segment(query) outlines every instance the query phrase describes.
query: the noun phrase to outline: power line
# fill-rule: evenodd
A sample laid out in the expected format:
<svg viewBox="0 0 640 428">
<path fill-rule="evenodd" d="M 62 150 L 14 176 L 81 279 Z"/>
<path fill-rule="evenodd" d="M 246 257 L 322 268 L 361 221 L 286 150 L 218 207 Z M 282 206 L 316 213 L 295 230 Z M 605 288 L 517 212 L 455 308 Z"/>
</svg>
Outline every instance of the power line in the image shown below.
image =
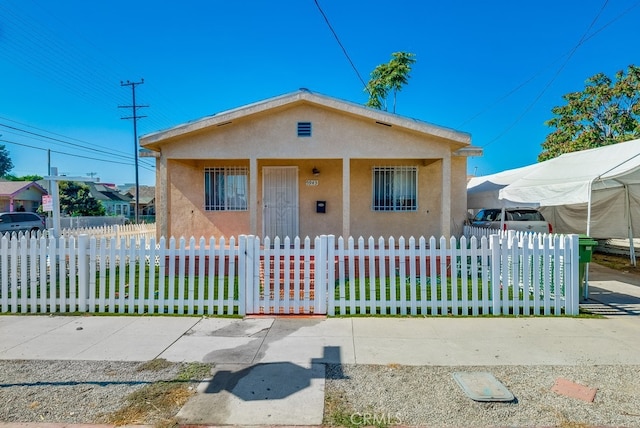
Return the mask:
<svg viewBox="0 0 640 428">
<path fill-rule="evenodd" d="M 337 34 L 333 28 L 328 18 L 322 9 L 318 2 L 318 0 L 314 0 L 316 6 L 319 11 L 323 17 L 328 27 L 334 36 L 337 42 L 355 73 L 362 84 L 365 90 L 371 95 L 368 89 L 367 85 L 364 81 L 359 72 L 354 64 Z"/>
<path fill-rule="evenodd" d="M 111 156 L 116 156 L 122 158 L 130 159 L 130 155 L 115 155 L 110 151 L 102 150 L 94 148 L 88 147 L 78 144 L 69 142 L 59 139 L 40 134 L 15 127 L 5 124 L 0 123 L 0 126 L 10 129 L 14 130 L 34 136 L 50 140 L 72 146 L 81 148 L 81 149 L 94 152 L 107 154 Z M 152 166 L 151 164 L 147 164 L 148 166 Z"/>
<path fill-rule="evenodd" d="M 17 142 L 4 139 L 0 139 L 0 142 L 10 144 L 21 146 L 37 150 L 44 151 L 49 151 L 52 153 L 92 160 L 109 163 L 125 165 L 134 165 L 132 163 L 120 162 L 106 159 L 102 159 L 69 153 L 50 149 L 39 147 Z M 153 172 L 155 171 L 149 168 L 143 167 L 149 171 Z"/>
<path fill-rule="evenodd" d="M 529 83 L 534 80 L 545 71 L 565 57 L 571 54 L 572 50 L 570 50 L 562 55 L 545 67 L 541 69 L 532 76 L 481 110 L 457 126 L 460 128 L 469 123 L 489 110 L 518 91 Z M 633 5 L 599 28 L 592 33 L 581 42 L 583 44 L 590 40 L 608 27 L 639 6 L 640 6 L 640 0 Z"/>
<path fill-rule="evenodd" d="M 113 76 L 122 75 L 122 69 L 116 73 L 111 66 L 117 61 L 105 63 L 102 56 L 98 58 L 93 54 L 88 54 L 86 49 L 78 49 L 77 40 L 83 40 L 82 36 L 63 40 L 46 26 L 50 21 L 44 22 L 31 10 L 27 11 L 14 4 L 12 8 L 3 1 L 0 6 L 3 17 L 3 32 L 11 36 L 3 38 L 4 42 L 0 46 L 0 51 L 5 59 L 75 95 L 88 100 L 93 104 L 106 108 L 105 99 L 118 100 L 117 105 L 126 102 L 121 92 L 115 90 L 113 83 L 121 80 Z M 149 119 L 150 129 L 164 129 L 176 124 L 160 111 L 154 110 L 154 114 Z M 38 50 L 47 52 L 36 59 L 31 53 Z M 47 17 L 55 17 L 55 13 L 40 7 L 47 12 Z M 61 21 L 70 32 L 74 27 Z M 92 47 L 91 52 L 100 51 L 100 48 Z M 73 68 L 66 67 L 67 64 L 74 64 Z M 169 104 L 176 108 L 179 104 Z"/>
<path fill-rule="evenodd" d="M 516 119 L 515 121 L 496 137 L 481 147 L 485 148 L 502 137 L 514 127 L 533 107 L 552 84 L 564 69 L 565 67 L 579 47 L 583 44 L 589 32 L 596 22 L 604 10 L 609 0 L 605 0 L 601 8 L 598 13 L 587 28 L 578 42 L 570 52 L 566 60 L 562 63 L 560 67 L 535 98 Z"/>
<path fill-rule="evenodd" d="M 526 80 L 484 108 L 480 111 L 464 121 L 458 127 L 464 126 L 483 114 L 518 91 L 529 83 L 534 80 L 546 70 L 565 57 L 568 57 L 551 81 L 547 83 L 542 92 L 517 120 L 513 123 L 504 131 L 483 146 L 486 147 L 501 138 L 518 123 L 531 108 L 535 105 L 557 77 L 566 64 L 577 49 L 577 48 L 593 38 L 634 9 L 640 6 L 640 1 L 638 1 L 628 8 L 587 36 L 588 31 L 592 28 L 608 2 L 607 0 L 601 8 L 598 14 L 580 40 L 571 50 L 564 54 L 547 66 L 541 69 L 531 77 Z"/>
</svg>

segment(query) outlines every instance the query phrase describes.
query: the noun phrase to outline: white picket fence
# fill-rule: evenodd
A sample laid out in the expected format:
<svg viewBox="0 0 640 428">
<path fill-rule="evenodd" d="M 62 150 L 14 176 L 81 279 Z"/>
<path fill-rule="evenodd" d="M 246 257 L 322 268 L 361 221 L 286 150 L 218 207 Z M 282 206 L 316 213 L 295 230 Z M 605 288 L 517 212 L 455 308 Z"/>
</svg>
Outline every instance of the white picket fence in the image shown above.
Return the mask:
<svg viewBox="0 0 640 428">
<path fill-rule="evenodd" d="M 140 243 L 141 238 L 148 240 L 155 236 L 156 232 L 156 227 L 155 223 L 143 223 L 139 224 L 135 224 L 117 225 L 119 224 L 79 228 L 63 228 L 60 235 L 68 238 L 72 236 L 77 238 L 81 235 L 87 235 L 96 238 L 99 243 L 101 238 L 106 238 L 105 242 L 108 246 L 111 242 L 111 238 L 115 238 L 115 242 L 118 246 L 121 242 L 121 238 L 125 238 L 125 242 L 127 246 L 131 243 L 131 238 L 135 238 L 135 243 L 137 247 Z"/>
<path fill-rule="evenodd" d="M 236 315 L 257 314 L 402 315 L 557 315 L 578 313 L 578 235 L 506 235 L 480 238 L 440 239 L 348 239 L 320 236 L 313 239 L 273 240 L 243 235 L 237 238 L 185 239 L 108 238 L 84 235 L 58 238 L 5 236 L 0 239 L 0 308 L 3 313 L 53 313 L 86 312 L 95 313 Z"/>
</svg>

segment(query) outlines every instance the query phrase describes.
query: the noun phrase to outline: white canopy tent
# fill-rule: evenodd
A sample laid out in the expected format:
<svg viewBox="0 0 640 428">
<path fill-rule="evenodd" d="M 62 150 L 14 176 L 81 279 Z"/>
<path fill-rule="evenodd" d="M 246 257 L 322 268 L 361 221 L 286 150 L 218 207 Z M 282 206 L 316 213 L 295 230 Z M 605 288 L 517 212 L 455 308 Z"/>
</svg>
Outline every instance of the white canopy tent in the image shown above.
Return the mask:
<svg viewBox="0 0 640 428">
<path fill-rule="evenodd" d="M 547 161 L 489 176 L 472 179 L 468 184 L 468 208 L 495 207 L 496 196 L 501 206 L 537 204 L 558 233 L 584 233 L 594 238 L 629 238 L 631 254 L 634 261 L 633 237 L 640 237 L 640 139 L 598 148 L 565 154 Z M 483 196 L 481 190 L 490 188 L 492 183 L 494 188 Z"/>
<path fill-rule="evenodd" d="M 514 205 L 509 201 L 499 198 L 499 190 L 512 183 L 532 170 L 539 165 L 537 164 L 509 170 L 490 175 L 471 178 L 467 184 L 467 208 L 475 210 L 486 208 L 500 208 L 504 206 Z"/>
</svg>

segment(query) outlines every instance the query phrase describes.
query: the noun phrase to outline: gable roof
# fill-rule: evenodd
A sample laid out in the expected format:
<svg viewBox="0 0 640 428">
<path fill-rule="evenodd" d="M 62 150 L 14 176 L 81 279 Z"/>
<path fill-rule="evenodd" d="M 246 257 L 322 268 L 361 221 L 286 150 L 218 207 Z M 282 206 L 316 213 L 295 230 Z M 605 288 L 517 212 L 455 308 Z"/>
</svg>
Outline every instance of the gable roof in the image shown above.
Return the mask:
<svg viewBox="0 0 640 428">
<path fill-rule="evenodd" d="M 8 197 L 12 197 L 31 186 L 33 186 L 44 194 L 47 194 L 47 191 L 41 186 L 37 183 L 33 181 L 0 181 L 0 196 Z"/>
<path fill-rule="evenodd" d="M 102 184 L 96 183 L 87 183 L 90 189 L 91 196 L 98 200 L 103 201 L 110 201 L 115 202 L 130 203 L 131 198 L 118 192 L 118 191 Z"/>
<path fill-rule="evenodd" d="M 312 92 L 306 89 L 300 90 L 208 116 L 164 130 L 144 135 L 140 139 L 140 145 L 152 150 L 159 150 L 157 143 L 168 139 L 180 137 L 210 127 L 225 124 L 236 119 L 298 103 L 310 103 L 347 114 L 370 119 L 388 125 L 404 128 L 454 141 L 466 146 L 470 145 L 471 139 L 470 134 L 418 120 L 371 108 L 358 104 Z"/>
<path fill-rule="evenodd" d="M 139 185 L 140 198 L 138 202 L 141 204 L 148 204 L 152 202 L 155 198 L 155 187 L 151 186 Z M 136 187 L 134 186 L 123 191 L 123 193 L 131 197 L 134 203 L 136 199 Z"/>
</svg>

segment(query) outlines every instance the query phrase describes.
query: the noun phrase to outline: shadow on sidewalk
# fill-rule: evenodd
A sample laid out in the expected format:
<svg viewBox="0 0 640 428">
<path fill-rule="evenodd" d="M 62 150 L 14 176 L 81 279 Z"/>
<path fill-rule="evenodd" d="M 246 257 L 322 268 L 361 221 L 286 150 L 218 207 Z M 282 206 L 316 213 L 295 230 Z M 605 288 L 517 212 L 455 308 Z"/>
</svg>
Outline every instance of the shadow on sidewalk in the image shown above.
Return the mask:
<svg viewBox="0 0 640 428">
<path fill-rule="evenodd" d="M 282 399 L 294 394 L 306 388 L 310 387 L 312 378 L 324 378 L 324 370 L 317 370 L 316 366 L 322 363 L 340 361 L 340 348 L 333 346 L 324 346 L 323 358 L 312 358 L 310 369 L 290 362 L 261 363 L 249 366 L 238 371 L 223 370 L 216 372 L 204 391 L 205 394 L 214 394 L 225 390 L 245 401 Z"/>
</svg>

